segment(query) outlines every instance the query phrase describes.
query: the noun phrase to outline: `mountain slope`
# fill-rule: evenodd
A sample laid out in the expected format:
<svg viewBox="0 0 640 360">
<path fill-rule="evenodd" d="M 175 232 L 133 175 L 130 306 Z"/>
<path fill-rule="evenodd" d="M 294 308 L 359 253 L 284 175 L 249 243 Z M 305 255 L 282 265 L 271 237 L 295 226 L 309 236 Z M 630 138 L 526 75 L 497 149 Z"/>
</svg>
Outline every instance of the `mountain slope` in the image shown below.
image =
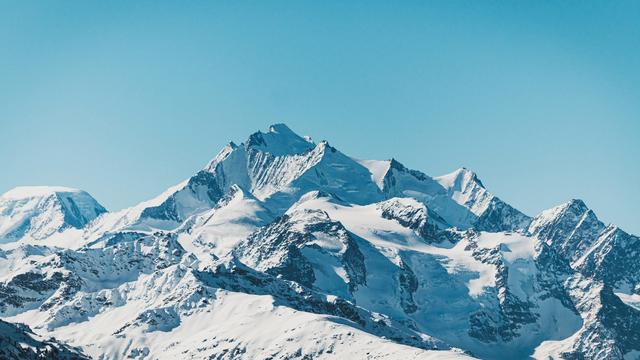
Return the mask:
<svg viewBox="0 0 640 360">
<path fill-rule="evenodd" d="M 9 242 L 27 238 L 41 240 L 68 229 L 81 229 L 98 216 L 106 211 L 100 204 L 87 193 L 76 189 L 61 187 L 30 186 L 14 188 L 0 196 L 0 242 Z"/>
<path fill-rule="evenodd" d="M 473 227 L 479 230 L 483 230 L 496 232 L 501 231 L 508 231 L 524 229 L 529 225 L 530 218 L 501 200 L 492 194 L 488 192 L 475 173 L 465 168 L 461 168 L 449 174 L 435 178 L 447 191 L 448 194 L 459 204 L 469 209 L 478 218 L 473 222 Z"/>
<path fill-rule="evenodd" d="M 412 324 L 425 333 L 484 358 L 527 357 L 544 338 L 568 336 L 579 329 L 580 319 L 565 293 L 548 291 L 548 283 L 561 283 L 568 274 L 560 271 L 548 274 L 539 259 L 543 250 L 535 239 L 519 234 L 507 233 L 445 232 L 444 240 L 428 236 L 405 218 L 388 216 L 388 203 L 404 205 L 399 208 L 405 212 L 408 205 L 421 210 L 421 204 L 415 201 L 411 204 L 404 199 L 393 199 L 383 203 L 361 206 L 337 203 L 329 197 L 308 199 L 296 205 L 286 214 L 297 215 L 311 213 L 305 219 L 325 224 L 312 226 L 315 231 L 299 226 L 299 220 L 290 223 L 289 227 L 297 228 L 300 234 L 309 234 L 323 241 L 313 240 L 311 246 L 332 249 L 328 240 L 332 233 L 326 230 L 319 234 L 317 229 L 331 229 L 332 224 L 340 224 L 348 236 L 354 239 L 363 260 L 358 267 L 364 278 L 357 286 L 349 287 L 351 280 L 348 269 L 342 272 L 346 275 L 340 294 L 335 287 L 336 281 L 328 282 L 313 276 L 297 278 L 298 283 L 308 281 L 323 291 L 354 299 L 356 304 Z M 334 260 L 313 261 L 319 257 L 305 248 L 310 245 L 304 245 L 299 252 L 289 250 L 295 264 L 307 264 L 308 273 L 329 273 L 322 268 L 339 269 Z M 304 275 L 306 272 L 292 272 L 288 276 Z M 327 215 L 315 215 L 320 211 Z M 281 235 L 277 239 L 289 238 Z"/>
</svg>

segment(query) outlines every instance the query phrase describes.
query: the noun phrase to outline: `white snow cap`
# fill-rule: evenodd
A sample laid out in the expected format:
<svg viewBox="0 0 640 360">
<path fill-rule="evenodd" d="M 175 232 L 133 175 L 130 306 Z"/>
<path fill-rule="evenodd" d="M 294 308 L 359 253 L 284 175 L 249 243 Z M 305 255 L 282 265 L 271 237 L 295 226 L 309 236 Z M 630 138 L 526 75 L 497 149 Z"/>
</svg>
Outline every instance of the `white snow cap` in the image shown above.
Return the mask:
<svg viewBox="0 0 640 360">
<path fill-rule="evenodd" d="M 552 219 L 558 217 L 562 214 L 568 211 L 571 211 L 578 214 L 582 214 L 588 211 L 589 209 L 583 201 L 579 199 L 573 199 L 549 209 L 543 211 L 535 218 L 541 218 Z"/>
<path fill-rule="evenodd" d="M 273 124 L 269 126 L 269 132 L 271 133 L 290 134 L 296 136 L 297 136 L 288 126 L 283 123 L 276 123 L 278 124 Z"/>
<path fill-rule="evenodd" d="M 57 193 L 83 193 L 83 191 L 78 189 L 66 187 L 58 186 L 20 186 L 12 189 L 1 195 L 2 198 L 7 199 L 20 199 L 37 197 L 41 197 L 51 195 Z"/>
<path fill-rule="evenodd" d="M 246 143 L 248 147 L 254 148 L 266 152 L 270 153 L 275 156 L 278 156 L 302 153 L 313 148 L 315 144 L 304 138 L 298 135 L 285 125 L 285 124 L 278 124 L 270 125 L 268 132 L 264 133 L 259 131 L 250 136 Z"/>
<path fill-rule="evenodd" d="M 455 189 L 459 190 L 465 187 L 468 182 L 474 182 L 484 188 L 484 186 L 477 176 L 475 172 L 472 171 L 465 167 L 462 167 L 448 174 L 434 178 L 437 181 L 444 187 L 448 189 Z"/>
</svg>

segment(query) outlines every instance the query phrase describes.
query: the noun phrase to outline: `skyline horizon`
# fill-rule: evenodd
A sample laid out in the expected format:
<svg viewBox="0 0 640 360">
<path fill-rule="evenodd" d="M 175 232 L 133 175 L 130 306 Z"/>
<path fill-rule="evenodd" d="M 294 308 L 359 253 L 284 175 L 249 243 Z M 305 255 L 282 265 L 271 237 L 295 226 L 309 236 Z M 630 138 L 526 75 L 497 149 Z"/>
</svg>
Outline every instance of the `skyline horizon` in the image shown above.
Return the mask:
<svg viewBox="0 0 640 360">
<path fill-rule="evenodd" d="M 115 209 L 105 205 L 100 198 L 95 197 L 93 193 L 81 187 L 74 187 L 63 184 L 45 184 L 19 185 L 0 193 L 0 197 L 19 188 L 59 188 L 52 191 L 60 192 L 65 190 L 63 189 L 84 191 L 94 198 L 97 202 L 106 208 L 107 212 L 118 212 L 132 207 L 160 196 L 167 190 L 189 179 L 189 176 L 180 181 L 166 186 L 164 190 L 160 192 L 155 196 L 120 207 Z M 245 146 L 250 137 L 258 133 L 262 133 L 271 132 L 273 127 L 283 126 L 297 136 L 306 140 L 310 141 L 316 146 L 322 142 L 326 142 L 329 146 L 336 147 L 331 144 L 330 139 L 324 139 L 317 140 L 310 135 L 298 133 L 284 122 L 280 122 L 270 124 L 263 129 L 252 132 L 243 141 L 228 140 L 222 148 L 205 163 L 208 164 L 229 145 L 241 146 Z M 590 209 L 602 220 L 599 215 L 597 210 L 588 205 L 589 200 L 576 197 L 571 197 L 552 206 L 542 209 L 535 213 L 529 213 L 521 209 L 519 205 L 506 200 L 505 201 L 528 216 L 533 218 L 547 210 L 578 201 L 583 203 Z M 492 194 L 502 199 L 500 195 L 495 193 L 490 186 L 487 188 L 482 180 L 482 176 L 478 174 L 476 170 L 463 165 L 449 172 L 441 174 L 424 174 L 432 178 L 445 177 L 461 170 L 465 170 L 471 172 L 483 186 Z M 396 161 L 402 165 L 406 165 L 401 160 L 394 157 L 383 159 L 357 158 L 343 152 L 347 156 L 357 161 Z M 615 226 L 630 234 L 635 233 L 612 221 L 603 221 L 608 226 Z M 206 169 L 206 165 L 199 169 L 193 169 L 194 173 Z M 424 172 L 420 169 L 408 167 L 409 169 Z"/>
</svg>

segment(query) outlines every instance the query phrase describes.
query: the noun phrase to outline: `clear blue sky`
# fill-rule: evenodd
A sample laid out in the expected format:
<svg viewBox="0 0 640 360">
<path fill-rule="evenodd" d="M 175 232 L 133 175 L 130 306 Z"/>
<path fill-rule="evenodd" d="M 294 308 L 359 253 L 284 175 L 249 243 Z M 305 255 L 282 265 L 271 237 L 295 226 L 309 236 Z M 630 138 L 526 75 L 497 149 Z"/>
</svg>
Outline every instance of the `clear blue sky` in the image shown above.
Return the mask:
<svg viewBox="0 0 640 360">
<path fill-rule="evenodd" d="M 10 1 L 0 3 L 0 193 L 18 185 L 64 185 L 85 189 L 113 211 L 149 198 L 197 171 L 229 140 L 243 141 L 249 133 L 283 121 L 297 132 L 326 140 L 353 157 L 386 159 L 391 157 L 434 176 L 465 166 L 475 170 L 490 190 L 530 215 L 572 198 L 582 198 L 606 221 L 640 234 L 640 1 L 492 1 L 390 2 L 164 1 Z"/>
</svg>

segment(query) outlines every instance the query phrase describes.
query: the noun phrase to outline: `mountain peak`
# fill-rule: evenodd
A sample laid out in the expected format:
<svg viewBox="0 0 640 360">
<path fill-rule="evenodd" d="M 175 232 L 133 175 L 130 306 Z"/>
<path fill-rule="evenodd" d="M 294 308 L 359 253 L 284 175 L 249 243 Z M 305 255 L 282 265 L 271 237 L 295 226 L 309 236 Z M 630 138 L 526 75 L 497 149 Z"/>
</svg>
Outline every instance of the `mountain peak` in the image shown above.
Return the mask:
<svg viewBox="0 0 640 360">
<path fill-rule="evenodd" d="M 320 199 L 325 199 L 329 202 L 345 205 L 349 203 L 343 201 L 340 197 L 332 193 L 321 190 L 313 190 L 302 195 L 299 199 L 291 208 L 295 208 L 304 203 L 310 201 Z"/>
<path fill-rule="evenodd" d="M 483 184 L 477 176 L 477 174 L 465 167 L 461 167 L 451 173 L 434 178 L 437 181 L 444 187 L 447 189 L 456 189 L 458 190 L 463 189 L 472 183 L 481 187 L 481 188 L 485 188 Z"/>
<path fill-rule="evenodd" d="M 405 171 L 407 170 L 405 166 L 394 158 L 391 158 L 390 162 L 389 163 L 389 168 L 394 169 L 400 171 Z"/>
<path fill-rule="evenodd" d="M 204 169 L 211 172 L 215 171 L 215 166 L 223 161 L 239 147 L 232 141 L 231 141 L 220 150 L 213 159 L 210 160 Z"/>
<path fill-rule="evenodd" d="M 571 214 L 573 218 L 577 218 L 581 217 L 586 213 L 590 211 L 586 204 L 582 200 L 578 199 L 572 199 L 566 202 L 549 209 L 543 211 L 538 215 L 536 217 L 533 225 L 537 223 L 554 221 L 565 216 L 567 214 Z"/>
<path fill-rule="evenodd" d="M 42 197 L 56 194 L 57 193 L 83 193 L 84 191 L 77 189 L 68 187 L 56 186 L 20 186 L 12 189 L 1 195 L 0 196 L 4 199 L 12 199 L 16 200 L 37 197 Z"/>
<path fill-rule="evenodd" d="M 0 222 L 0 241 L 14 241 L 29 236 L 34 239 L 42 239 L 71 227 L 80 229 L 99 215 L 106 212 L 105 208 L 101 205 L 90 195 L 84 191 L 72 188 L 56 186 L 22 186 L 13 189 L 0 196 L 0 212 L 3 216 L 4 221 Z"/>
<path fill-rule="evenodd" d="M 269 127 L 268 132 L 264 133 L 260 131 L 256 132 L 249 136 L 245 144 L 248 149 L 255 149 L 260 151 L 269 153 L 275 156 L 298 154 L 303 153 L 313 148 L 315 144 L 300 136 L 294 132 L 287 126 L 283 124 L 274 124 Z"/>
<path fill-rule="evenodd" d="M 216 172 L 216 166 L 226 160 L 230 157 L 246 150 L 254 150 L 276 156 L 300 154 L 313 149 L 315 145 L 310 137 L 301 137 L 294 132 L 286 124 L 278 123 L 269 126 L 267 132 L 258 131 L 250 135 L 246 141 L 239 146 L 232 141 L 227 144 L 204 168 L 207 172 Z M 245 156 L 240 154 L 240 158 Z"/>
<path fill-rule="evenodd" d="M 285 124 L 283 123 L 277 123 L 269 126 L 269 132 L 272 133 L 285 133 L 297 135 Z"/>
<path fill-rule="evenodd" d="M 589 210 L 588 206 L 587 206 L 583 200 L 579 199 L 572 199 L 567 202 L 561 205 L 564 209 L 569 209 L 574 210 L 578 212 L 583 213 Z"/>
<path fill-rule="evenodd" d="M 598 237 L 601 232 L 605 229 L 605 225 L 599 220 L 593 211 L 589 209 L 583 201 L 578 199 L 571 199 L 571 200 L 550 209 L 543 211 L 534 218 L 528 228 L 528 232 L 558 249 L 560 249 L 562 254 L 569 259 L 574 260 L 581 256 L 593 243 Z"/>
</svg>

